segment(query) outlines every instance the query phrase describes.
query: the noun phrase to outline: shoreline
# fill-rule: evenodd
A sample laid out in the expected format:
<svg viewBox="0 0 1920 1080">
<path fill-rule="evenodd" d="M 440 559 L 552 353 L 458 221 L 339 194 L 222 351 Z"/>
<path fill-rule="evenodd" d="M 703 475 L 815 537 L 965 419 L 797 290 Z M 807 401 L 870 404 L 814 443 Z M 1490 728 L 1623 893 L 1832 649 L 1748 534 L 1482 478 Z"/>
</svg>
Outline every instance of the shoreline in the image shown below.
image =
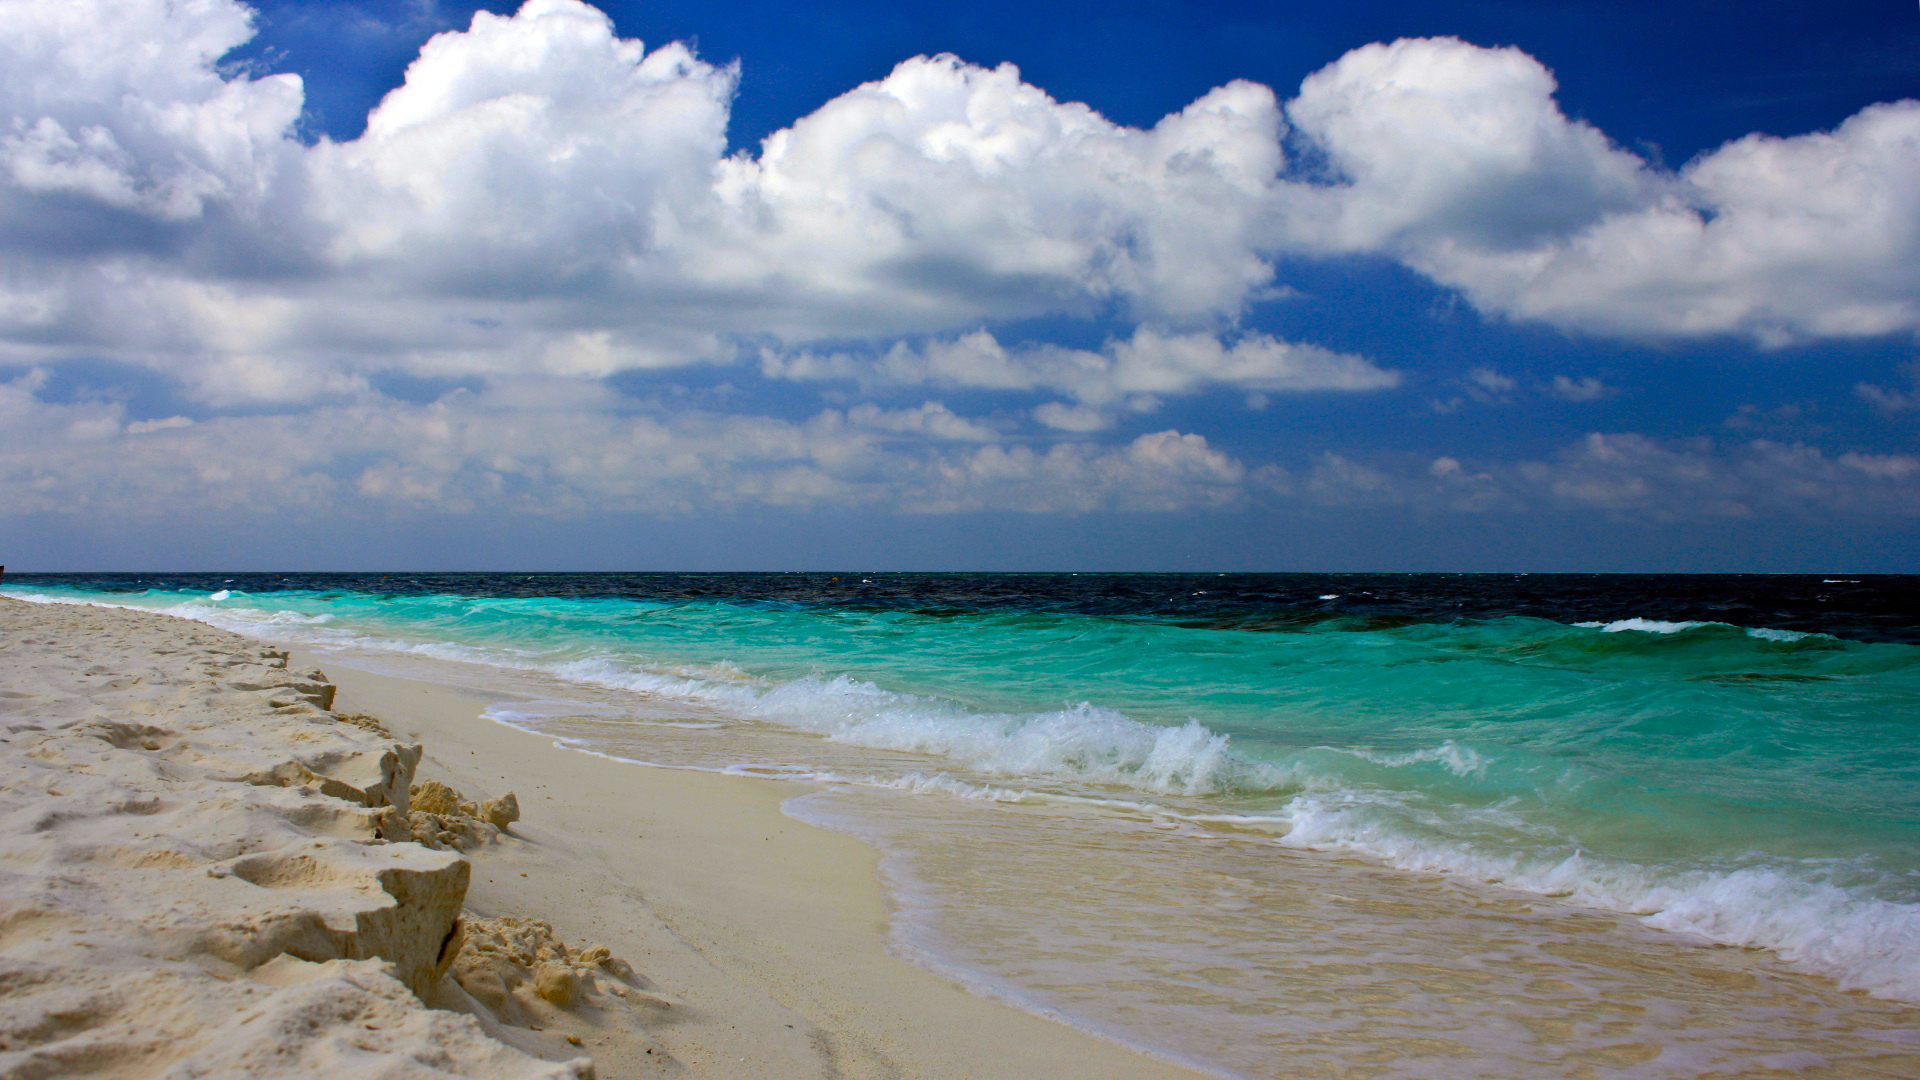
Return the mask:
<svg viewBox="0 0 1920 1080">
<path fill-rule="evenodd" d="M 427 746 L 419 771 L 481 799 L 516 790 L 524 811 L 511 839 L 478 854 L 468 906 L 480 914 L 526 912 L 548 919 L 564 939 L 603 940 L 677 1004 L 648 1033 L 701 1076 L 1030 1078 L 1171 1080 L 1211 1075 L 1167 1063 L 1079 1029 L 978 995 L 956 982 L 895 957 L 887 949 L 890 909 L 875 850 L 851 836 L 787 816 L 780 804 L 813 788 L 797 782 L 639 765 L 554 745 L 554 739 L 480 717 L 490 697 L 439 684 L 362 671 L 327 657 L 340 707 L 382 717 L 397 734 Z M 295 646 L 295 663 L 311 667 L 315 654 Z"/>
<path fill-rule="evenodd" d="M 456 687 L 311 664 L 312 655 L 160 612 L 0 600 L 0 859 L 0 1075 L 156 1074 L 576 1080 L 591 1076 L 870 1080 L 890 1077 L 1175 1080 L 1199 1075 L 974 994 L 886 953 L 888 907 L 873 850 L 855 839 L 781 814 L 793 783 L 640 767 L 557 747 L 548 739 L 481 718 L 483 698 Z"/>
<path fill-rule="evenodd" d="M 1873 1067 L 1905 1057 L 1901 1028 L 1910 1029 L 1911 1006 L 1846 993 L 1822 977 L 1782 970 L 1777 955 L 1759 950 L 1726 948 L 1643 926 L 1628 916 L 1559 906 L 1530 894 L 1470 895 L 1374 866 L 1345 867 L 1361 890 L 1312 884 L 1340 860 L 1301 853 L 1296 870 L 1308 871 L 1306 878 L 1280 888 L 1325 893 L 1301 914 L 1345 919 L 1363 915 L 1350 897 L 1359 896 L 1445 919 L 1445 912 L 1427 910 L 1433 900 L 1450 899 L 1454 915 L 1499 928 L 1492 936 L 1470 933 L 1461 941 L 1473 955 L 1497 955 L 1511 944 L 1503 940 L 1513 931 L 1541 936 L 1529 948 L 1543 949 L 1533 963 L 1514 964 L 1516 976 L 1533 967 L 1575 980 L 1592 979 L 1609 986 L 1600 999 L 1490 1003 L 1480 1009 L 1476 1030 L 1526 1030 L 1545 1053 L 1560 1058 L 1548 1075 L 1560 1067 L 1621 1067 L 1707 1047 L 1715 1040 L 1685 1031 L 1693 1022 L 1739 1034 L 1735 1045 L 1709 1050 L 1725 1064 L 1743 1059 L 1746 1068 L 1780 1054 L 1810 1055 L 1841 1050 L 1827 1076 L 1873 1075 Z M 738 784 L 771 790 L 767 808 L 777 813 L 784 796 L 809 791 L 823 799 L 841 797 L 833 789 L 800 781 L 765 779 L 670 765 L 636 765 L 613 751 L 555 747 L 552 752 L 596 760 L 620 772 L 642 772 L 671 785 L 671 777 L 696 777 L 723 786 Z M 1431 1063 L 1432 1046 L 1389 1020 L 1381 1024 L 1364 1022 L 1344 1035 L 1343 1045 L 1371 1062 L 1398 1061 L 1393 1069 Z M 1258 1068 L 1229 1057 L 1218 1066 L 1190 1066 L 1178 1075 L 1239 1075 L 1214 1069 L 1245 1069 L 1245 1075 L 1291 1075 L 1287 1062 L 1310 1069 L 1325 1062 L 1295 1052 L 1314 1049 L 1311 1038 L 1283 1038 Z M 1778 1027 L 1755 1026 L 1758 1016 L 1740 1012 L 1749 1001 L 1756 1009 L 1813 1007 L 1837 1030 L 1818 1034 L 1799 1022 Z M 1381 967 L 1395 969 L 1427 963 L 1436 974 L 1447 961 L 1445 944 L 1422 937 Z M 963 957 L 934 955 L 927 961 L 955 967 L 934 977 L 966 985 L 973 974 L 975 993 L 1000 1001 L 989 974 L 979 976 Z M 501 719 L 480 722 L 547 747 L 570 735 L 525 729 Z M 873 852 L 900 854 L 885 840 L 868 836 L 875 849 L 862 854 L 867 868 L 877 865 Z M 1093 1040 L 1105 1040 L 1074 1021 L 1080 1018 L 1070 1011 L 1060 1024 Z M 1607 934 L 1610 947 L 1604 954 L 1591 952 L 1583 937 Z M 871 944 L 885 953 L 886 927 L 875 922 Z M 477 715 L 487 700 L 475 694 L 467 711 Z M 1561 1042 L 1575 1035 L 1589 1044 L 1577 1050 Z M 1339 996 L 1365 1002 L 1366 987 Z M 1437 991 L 1414 985 L 1405 988 L 1414 996 Z M 813 796 L 801 795 L 801 820 Z M 1024 1012 L 1015 985 L 1015 1000 L 1006 1006 Z M 1092 1024 L 1110 1017 L 1091 1009 Z M 1615 989 L 1629 991 L 1624 1001 L 1615 1001 Z M 1640 1019 L 1647 1011 L 1672 1017 Z M 496 700 L 510 701 L 518 695 L 508 691 Z M 1439 982 L 1460 986 L 1457 976 Z M 1543 1065 L 1521 1058 L 1515 1065 Z M 872 869 L 862 873 L 871 885 Z M 965 1075 L 996 1075 L 979 1070 Z M 912 897 L 900 899 L 911 910 Z"/>
</svg>

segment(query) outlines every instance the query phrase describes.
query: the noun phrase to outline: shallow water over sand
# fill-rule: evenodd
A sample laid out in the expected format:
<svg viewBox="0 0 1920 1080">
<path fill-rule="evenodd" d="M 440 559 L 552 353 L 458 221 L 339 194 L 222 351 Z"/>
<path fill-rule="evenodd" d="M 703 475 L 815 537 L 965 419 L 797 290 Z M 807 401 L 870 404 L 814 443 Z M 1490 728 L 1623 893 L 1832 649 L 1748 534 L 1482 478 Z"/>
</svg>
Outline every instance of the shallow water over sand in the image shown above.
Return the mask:
<svg viewBox="0 0 1920 1080">
<path fill-rule="evenodd" d="M 1617 914 L 1578 909 L 1497 888 L 1393 871 L 1367 861 L 1281 847 L 1269 840 L 1126 813 L 1103 815 L 1077 807 L 1010 805 L 966 807 L 923 796 L 845 790 L 798 800 L 797 813 L 873 838 L 888 852 L 905 908 L 901 940 L 928 961 L 1011 998 L 1070 1016 L 1119 1037 L 1247 1077 L 1685 1077 L 1709 1075 L 1896 1076 L 1920 1071 L 1920 1011 L 1840 990 L 1828 980 L 1791 971 L 1765 952 L 1684 942 Z"/>
</svg>

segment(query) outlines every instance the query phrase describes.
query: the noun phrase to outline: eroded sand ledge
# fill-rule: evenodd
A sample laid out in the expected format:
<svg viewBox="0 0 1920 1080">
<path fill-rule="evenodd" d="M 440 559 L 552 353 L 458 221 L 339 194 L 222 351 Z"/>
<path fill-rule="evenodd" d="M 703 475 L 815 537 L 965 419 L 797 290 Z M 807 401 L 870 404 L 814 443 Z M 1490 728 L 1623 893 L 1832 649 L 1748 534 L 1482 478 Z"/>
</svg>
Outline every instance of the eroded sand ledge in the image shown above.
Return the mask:
<svg viewBox="0 0 1920 1080">
<path fill-rule="evenodd" d="M 555 748 L 544 739 L 476 720 L 477 703 L 443 687 L 343 670 L 342 692 L 299 657 L 203 624 L 142 612 L 0 600 L 0 1076 L 586 1077 L 598 1076 L 1175 1078 L 1195 1075 L 968 994 L 884 954 L 885 904 L 864 846 L 780 816 L 790 784 L 638 768 Z M 530 819 L 516 826 L 502 797 L 517 787 Z M 416 768 L 470 794 L 415 779 Z"/>
<path fill-rule="evenodd" d="M 461 915 L 472 865 L 457 852 L 410 843 L 408 794 L 421 749 L 331 714 L 334 689 L 319 673 L 288 670 L 286 655 L 229 633 L 159 615 L 0 600 L 0 992 L 0 1075 L 24 1077 L 84 1074 L 573 1077 L 592 1075 L 589 1059 L 542 1061 L 485 1035 L 478 1018 L 425 1007 L 462 951 Z"/>
</svg>

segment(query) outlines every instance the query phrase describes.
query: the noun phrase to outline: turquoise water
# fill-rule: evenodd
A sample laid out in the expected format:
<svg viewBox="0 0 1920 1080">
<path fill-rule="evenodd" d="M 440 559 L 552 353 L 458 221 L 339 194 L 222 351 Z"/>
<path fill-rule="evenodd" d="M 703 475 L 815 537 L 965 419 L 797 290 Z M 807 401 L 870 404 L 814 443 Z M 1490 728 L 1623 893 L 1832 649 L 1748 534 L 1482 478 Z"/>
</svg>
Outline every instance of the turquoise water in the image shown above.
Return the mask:
<svg viewBox="0 0 1920 1080">
<path fill-rule="evenodd" d="M 1767 947 L 1803 969 L 1881 996 L 1920 1002 L 1920 646 L 1725 623 L 1635 618 L 1632 597 L 1620 597 L 1619 619 L 1566 621 L 1523 615 L 1439 621 L 1324 618 L 1249 631 L 1228 624 L 1045 610 L 524 596 L 408 595 L 314 589 L 254 593 L 200 588 L 106 594 L 69 586 L 25 587 L 9 581 L 10 596 L 108 602 L 174 612 L 263 637 L 495 665 L 646 702 L 669 702 L 816 737 L 815 746 L 910 754 L 921 787 L 992 799 L 1016 790 L 1121 803 L 1269 835 L 1282 847 L 1351 852 L 1390 867 L 1498 885 L 1639 918 L 1649 927 L 1729 944 Z M 706 763 L 717 768 L 747 760 L 724 724 L 702 735 Z"/>
</svg>

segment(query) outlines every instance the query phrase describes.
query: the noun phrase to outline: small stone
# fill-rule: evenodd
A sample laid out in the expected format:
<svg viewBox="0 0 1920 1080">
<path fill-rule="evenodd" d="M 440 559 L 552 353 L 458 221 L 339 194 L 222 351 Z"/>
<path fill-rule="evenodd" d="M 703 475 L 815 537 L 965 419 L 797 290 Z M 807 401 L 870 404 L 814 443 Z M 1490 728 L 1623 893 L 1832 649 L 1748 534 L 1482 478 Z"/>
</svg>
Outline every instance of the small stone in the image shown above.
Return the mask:
<svg viewBox="0 0 1920 1080">
<path fill-rule="evenodd" d="M 479 808 L 481 817 L 505 832 L 509 825 L 519 819 L 520 811 L 516 796 L 511 791 L 498 798 L 485 801 Z"/>
<path fill-rule="evenodd" d="M 558 1007 L 569 1008 L 579 1001 L 581 993 L 581 981 L 578 975 L 571 967 L 553 963 L 540 963 L 535 970 L 535 988 L 540 997 Z"/>
</svg>

